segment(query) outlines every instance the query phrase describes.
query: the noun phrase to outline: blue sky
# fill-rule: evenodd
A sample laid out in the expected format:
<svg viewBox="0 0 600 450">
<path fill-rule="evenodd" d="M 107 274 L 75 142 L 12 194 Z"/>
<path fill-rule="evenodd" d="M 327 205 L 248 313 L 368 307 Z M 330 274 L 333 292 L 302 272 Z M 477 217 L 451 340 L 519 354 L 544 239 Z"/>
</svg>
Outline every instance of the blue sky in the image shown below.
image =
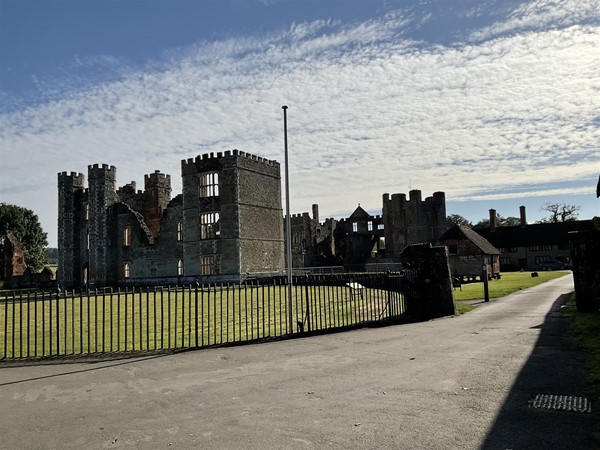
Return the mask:
<svg viewBox="0 0 600 450">
<path fill-rule="evenodd" d="M 214 0 L 194 1 L 0 0 L 0 201 L 32 208 L 39 216 L 52 246 L 56 245 L 57 196 L 56 173 L 64 171 L 87 172 L 87 164 L 102 163 L 116 165 L 118 186 L 134 180 L 143 187 L 143 176 L 157 169 L 172 175 L 174 195 L 181 191 L 180 160 L 235 148 L 283 162 L 282 105 L 288 105 L 291 201 L 292 212 L 310 211 L 312 203 L 319 203 L 321 217 L 347 217 L 359 204 L 372 213 L 381 213 L 382 194 L 420 189 L 424 197 L 445 190 L 448 214 L 458 213 L 473 221 L 486 218 L 491 207 L 503 216 L 518 216 L 520 205 L 526 205 L 530 222 L 545 216 L 540 206 L 549 201 L 581 205 L 580 219 L 600 215 L 600 200 L 594 195 L 600 167 L 600 9 L 598 0 Z"/>
</svg>

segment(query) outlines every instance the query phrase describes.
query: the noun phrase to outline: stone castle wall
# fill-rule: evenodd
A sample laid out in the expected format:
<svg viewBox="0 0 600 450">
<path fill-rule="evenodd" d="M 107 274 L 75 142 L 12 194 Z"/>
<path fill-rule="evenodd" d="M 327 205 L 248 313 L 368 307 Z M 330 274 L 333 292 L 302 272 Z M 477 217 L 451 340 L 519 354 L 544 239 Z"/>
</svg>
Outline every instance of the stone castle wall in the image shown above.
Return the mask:
<svg viewBox="0 0 600 450">
<path fill-rule="evenodd" d="M 116 189 L 116 167 L 96 164 L 88 167 L 89 188 L 85 190 L 83 174 L 59 174 L 59 282 L 67 286 L 126 284 L 136 282 L 192 281 L 201 278 L 205 281 L 221 279 L 238 280 L 247 273 L 280 273 L 283 269 L 283 235 L 279 163 L 235 150 L 228 152 L 200 156 L 182 162 L 183 193 L 171 200 L 171 177 L 157 171 L 144 177 L 145 191 L 137 191 L 134 181 Z M 208 212 L 218 215 L 218 235 L 200 239 L 200 215 Z M 218 195 L 200 196 L 200 176 L 208 172 L 218 174 Z M 203 262 L 206 256 L 217 258 L 216 272 L 206 277 Z"/>
</svg>

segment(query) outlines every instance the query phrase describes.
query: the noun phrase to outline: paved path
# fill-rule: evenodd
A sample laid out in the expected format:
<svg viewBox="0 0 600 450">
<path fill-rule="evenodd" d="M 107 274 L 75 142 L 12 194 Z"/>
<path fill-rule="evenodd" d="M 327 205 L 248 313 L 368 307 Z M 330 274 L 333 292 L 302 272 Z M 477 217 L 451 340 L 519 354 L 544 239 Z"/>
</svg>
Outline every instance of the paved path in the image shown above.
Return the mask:
<svg viewBox="0 0 600 450">
<path fill-rule="evenodd" d="M 572 278 L 567 276 L 484 305 L 463 316 L 415 324 L 361 330 L 302 339 L 133 360 L 5 368 L 0 369 L 0 448 L 32 448 L 197 448 L 301 449 L 322 448 L 489 449 L 554 448 L 587 449 L 600 448 L 599 442 L 591 439 L 591 415 L 528 409 L 528 400 L 537 393 L 583 395 L 581 355 L 572 351 L 562 339 L 559 296 L 572 290 Z"/>
</svg>

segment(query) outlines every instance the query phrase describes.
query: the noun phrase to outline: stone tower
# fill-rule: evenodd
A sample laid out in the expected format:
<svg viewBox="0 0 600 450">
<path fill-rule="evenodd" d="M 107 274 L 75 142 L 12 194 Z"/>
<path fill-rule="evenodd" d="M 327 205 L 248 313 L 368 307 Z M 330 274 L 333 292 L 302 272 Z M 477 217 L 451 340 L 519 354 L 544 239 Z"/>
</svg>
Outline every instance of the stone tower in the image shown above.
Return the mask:
<svg viewBox="0 0 600 450">
<path fill-rule="evenodd" d="M 207 154 L 182 161 L 184 242 L 183 246 L 186 274 L 201 275 L 221 275 L 229 279 L 242 278 L 248 273 L 270 275 L 281 272 L 284 268 L 284 247 L 281 199 L 280 163 L 235 150 L 223 153 Z"/>
<path fill-rule="evenodd" d="M 62 172 L 58 174 L 58 268 L 57 281 L 64 287 L 80 286 L 82 282 L 81 235 L 85 211 L 82 211 L 82 204 L 85 178 L 83 174 Z"/>
<path fill-rule="evenodd" d="M 112 166 L 95 164 L 88 167 L 89 226 L 89 247 L 88 251 L 89 257 L 89 284 L 94 285 L 102 285 L 116 281 L 116 267 L 110 250 L 118 245 L 116 231 L 111 229 L 111 218 L 108 210 L 118 199 L 115 189 L 116 175 L 116 168 Z"/>
<path fill-rule="evenodd" d="M 160 223 L 163 212 L 169 203 L 171 198 L 171 180 L 170 175 L 163 174 L 158 171 L 144 176 L 145 188 L 144 203 L 142 213 L 148 228 L 154 237 L 157 237 L 160 227 Z"/>
<path fill-rule="evenodd" d="M 392 194 L 391 199 L 388 193 L 383 195 L 383 210 L 385 237 L 386 255 L 392 257 L 398 257 L 407 245 L 420 243 L 432 243 L 446 231 L 446 219 L 445 196 L 444 192 L 435 192 L 432 196 L 422 200 L 421 190 L 411 190 L 407 201 L 406 194 Z"/>
</svg>

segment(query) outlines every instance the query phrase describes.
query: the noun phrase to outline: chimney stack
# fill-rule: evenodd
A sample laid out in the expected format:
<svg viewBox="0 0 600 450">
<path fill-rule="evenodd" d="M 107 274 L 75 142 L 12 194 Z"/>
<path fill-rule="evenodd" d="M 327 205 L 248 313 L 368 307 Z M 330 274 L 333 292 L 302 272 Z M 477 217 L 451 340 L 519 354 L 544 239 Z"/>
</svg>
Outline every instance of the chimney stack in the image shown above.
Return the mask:
<svg viewBox="0 0 600 450">
<path fill-rule="evenodd" d="M 496 210 L 494 209 L 490 209 L 489 212 L 489 220 L 490 230 L 491 232 L 495 232 L 497 227 L 497 219 Z"/>
<path fill-rule="evenodd" d="M 526 210 L 525 206 L 520 206 L 520 224 L 522 228 L 525 228 L 527 225 L 526 214 Z"/>
<path fill-rule="evenodd" d="M 319 221 L 319 211 L 318 204 L 313 204 L 312 206 L 312 210 L 313 218 L 317 223 L 321 223 Z"/>
</svg>

